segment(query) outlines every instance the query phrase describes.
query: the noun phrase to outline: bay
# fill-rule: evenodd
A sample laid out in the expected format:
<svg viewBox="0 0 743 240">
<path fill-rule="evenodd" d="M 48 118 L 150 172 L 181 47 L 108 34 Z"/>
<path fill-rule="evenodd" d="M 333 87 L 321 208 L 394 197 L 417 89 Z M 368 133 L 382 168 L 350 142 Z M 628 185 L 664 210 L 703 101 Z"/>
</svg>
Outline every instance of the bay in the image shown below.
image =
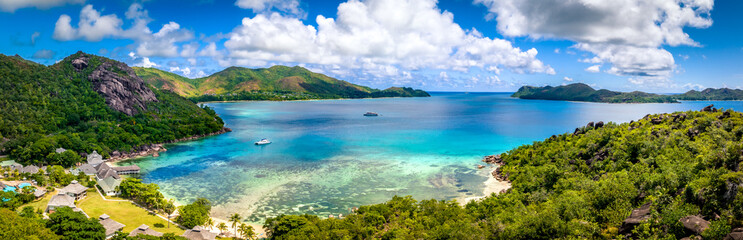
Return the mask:
<svg viewBox="0 0 743 240">
<path fill-rule="evenodd" d="M 262 222 L 265 218 L 285 214 L 313 214 L 321 216 L 348 214 L 353 207 L 383 202 L 395 195 L 411 195 L 417 199 L 458 199 L 481 195 L 490 170 L 475 168 L 484 156 L 504 152 L 524 144 L 542 140 L 554 134 L 569 133 L 591 121 L 599 121 L 620 123 L 638 119 L 650 113 L 665 113 L 700 109 L 710 104 L 727 109 L 743 109 L 743 101 L 693 101 L 676 104 L 614 104 L 514 99 L 507 93 L 433 93 L 431 98 L 403 98 L 274 102 L 250 102 L 208 103 L 223 119 L 232 132 L 199 140 L 167 145 L 168 150 L 159 156 L 134 159 L 120 164 L 138 164 L 142 169 L 141 179 L 149 183 L 157 183 L 167 198 L 173 198 L 181 205 L 203 196 L 215 204 L 212 213 L 216 218 L 239 212 L 251 222 Z M 263 138 L 271 139 L 272 144 L 261 146 L 252 144 Z M 379 112 L 379 117 L 363 117 L 366 111 Z"/>
</svg>

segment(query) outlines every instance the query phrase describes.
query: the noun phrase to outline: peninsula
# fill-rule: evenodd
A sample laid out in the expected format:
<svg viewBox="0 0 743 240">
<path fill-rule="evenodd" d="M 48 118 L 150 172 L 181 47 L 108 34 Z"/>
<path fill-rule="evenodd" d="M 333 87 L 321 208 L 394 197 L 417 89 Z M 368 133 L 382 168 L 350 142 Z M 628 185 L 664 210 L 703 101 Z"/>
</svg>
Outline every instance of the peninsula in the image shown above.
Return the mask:
<svg viewBox="0 0 743 240">
<path fill-rule="evenodd" d="M 240 67 L 230 67 L 206 77 L 191 79 L 155 68 L 141 68 L 135 67 L 134 71 L 146 82 L 159 89 L 172 91 L 195 102 L 216 101 L 259 100 L 271 100 L 275 101 L 290 100 L 325 99 L 354 98 L 405 97 L 431 97 L 426 91 L 404 87 L 393 87 L 381 90 L 355 84 L 310 71 L 305 68 L 297 66 L 291 67 L 278 65 L 268 68 L 251 69 Z"/>
<path fill-rule="evenodd" d="M 541 87 L 525 86 L 521 87 L 511 96 L 523 99 L 558 100 L 569 101 L 601 102 L 608 103 L 676 103 L 680 100 L 743 100 L 743 90 L 726 88 L 716 89 L 709 88 L 702 91 L 692 90 L 682 94 L 665 95 L 648 93 L 638 91 L 630 92 L 620 92 L 603 89 L 597 90 L 583 83 L 576 83 L 567 85 L 554 87 L 550 86 Z"/>
</svg>

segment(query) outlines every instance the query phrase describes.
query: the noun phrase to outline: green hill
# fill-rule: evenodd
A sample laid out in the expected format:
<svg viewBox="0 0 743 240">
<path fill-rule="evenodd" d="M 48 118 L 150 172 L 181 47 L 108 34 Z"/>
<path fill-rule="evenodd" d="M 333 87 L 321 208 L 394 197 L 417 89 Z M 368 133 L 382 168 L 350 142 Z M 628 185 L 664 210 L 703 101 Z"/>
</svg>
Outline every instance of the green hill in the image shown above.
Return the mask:
<svg viewBox="0 0 743 240">
<path fill-rule="evenodd" d="M 542 87 L 523 86 L 515 93 L 511 96 L 524 99 L 560 100 L 573 101 L 601 102 L 614 103 L 671 103 L 678 102 L 670 96 L 646 93 L 637 91 L 633 92 L 617 92 L 604 89 L 596 90 L 585 84 L 581 83 L 575 83 L 567 85 L 554 87 L 550 86 Z"/>
<path fill-rule="evenodd" d="M 743 100 L 743 90 L 737 89 L 722 88 L 718 89 L 708 88 L 702 91 L 691 90 L 683 94 L 675 96 L 674 97 L 680 100 Z"/>
<path fill-rule="evenodd" d="M 65 148 L 71 153 L 88 153 L 95 150 L 105 156 L 114 151 L 127 152 L 141 150 L 151 144 L 167 142 L 182 138 L 221 131 L 224 124 L 212 109 L 199 107 L 192 102 L 169 91 L 161 91 L 146 84 L 126 64 L 98 56 L 78 52 L 51 66 L 46 66 L 14 57 L 0 55 L 0 124 L 0 151 L 23 164 L 33 163 L 56 164 L 69 166 L 79 159 L 75 154 L 55 154 L 55 148 Z"/>
<path fill-rule="evenodd" d="M 196 81 L 173 73 L 153 68 L 147 68 L 133 67 L 136 74 L 146 82 L 158 89 L 169 90 L 185 97 L 194 97 L 200 95 L 198 89 L 195 87 Z"/>
<path fill-rule="evenodd" d="M 567 85 L 554 87 L 550 86 L 541 87 L 525 86 L 521 87 L 511 96 L 526 99 L 559 100 L 616 103 L 674 103 L 680 100 L 743 100 L 743 90 L 724 88 L 716 89 L 708 88 L 702 91 L 691 90 L 683 94 L 671 95 L 663 95 L 647 93 L 638 91 L 630 92 L 617 92 L 603 89 L 596 90 L 585 84 L 581 83 Z"/>
<path fill-rule="evenodd" d="M 495 158 L 503 164 L 494 174 L 511 182 L 511 187 L 508 191 L 460 206 L 457 202 L 430 200 L 416 201 L 409 197 L 396 197 L 385 203 L 359 207 L 355 212 L 341 219 L 335 218 L 324 219 L 310 215 L 284 215 L 267 219 L 264 226 L 271 239 L 559 239 L 683 239 L 738 239 L 743 222 L 743 137 L 743 114 L 729 110 L 720 112 L 709 106 L 703 110 L 653 115 L 628 123 L 589 124 L 571 133 L 562 134 L 508 151 Z"/>
<path fill-rule="evenodd" d="M 415 90 L 408 88 L 391 88 L 384 90 L 373 89 L 333 78 L 317 73 L 312 72 L 300 66 L 288 67 L 279 65 L 268 68 L 251 69 L 239 67 L 230 67 L 207 77 L 196 79 L 188 79 L 162 70 L 151 68 L 134 68 L 137 74 L 150 84 L 160 89 L 171 90 L 183 96 L 188 97 L 195 101 L 248 100 L 286 100 L 309 99 L 358 98 L 389 97 L 426 97 L 431 95 L 421 90 Z"/>
</svg>

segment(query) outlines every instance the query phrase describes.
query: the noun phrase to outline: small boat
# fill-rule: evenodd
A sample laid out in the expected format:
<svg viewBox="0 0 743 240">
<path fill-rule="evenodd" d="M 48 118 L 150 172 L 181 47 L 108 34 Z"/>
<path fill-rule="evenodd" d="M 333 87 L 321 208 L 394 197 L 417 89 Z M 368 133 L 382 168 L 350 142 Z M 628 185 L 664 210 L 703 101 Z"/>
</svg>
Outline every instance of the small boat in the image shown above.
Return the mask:
<svg viewBox="0 0 743 240">
<path fill-rule="evenodd" d="M 372 116 L 378 116 L 378 113 L 374 112 L 368 112 L 363 115 L 369 117 Z"/>
<path fill-rule="evenodd" d="M 271 143 L 271 141 L 268 141 L 270 140 L 263 138 L 265 139 L 261 139 L 260 141 L 255 142 L 255 145 L 266 145 Z"/>
</svg>

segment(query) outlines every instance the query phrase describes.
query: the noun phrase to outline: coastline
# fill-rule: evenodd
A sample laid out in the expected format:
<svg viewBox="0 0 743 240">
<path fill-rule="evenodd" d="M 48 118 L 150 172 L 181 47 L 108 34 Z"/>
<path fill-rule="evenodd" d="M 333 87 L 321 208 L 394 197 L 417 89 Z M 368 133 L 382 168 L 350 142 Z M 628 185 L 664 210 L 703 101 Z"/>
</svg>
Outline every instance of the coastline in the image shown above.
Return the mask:
<svg viewBox="0 0 743 240">
<path fill-rule="evenodd" d="M 194 140 L 208 137 L 218 135 L 232 131 L 233 130 L 224 126 L 221 130 L 211 133 L 201 135 L 197 135 L 193 136 L 160 143 L 140 146 L 136 147 L 132 151 L 123 153 L 118 151 L 115 151 L 110 154 L 111 156 L 107 159 L 105 161 L 111 164 L 114 164 L 118 162 L 149 156 L 158 157 L 160 152 L 164 152 L 168 150 L 163 146 L 166 144 L 171 144 L 181 142 Z"/>
<path fill-rule="evenodd" d="M 496 175 L 498 175 L 497 171 L 501 166 L 501 164 L 495 164 L 495 166 L 490 166 L 487 170 L 487 180 L 483 182 L 485 186 L 483 190 L 483 195 L 480 196 L 462 197 L 456 199 L 459 204 L 463 206 L 472 201 L 478 201 L 494 194 L 498 194 L 506 192 L 507 190 L 511 188 L 511 183 L 506 180 L 499 180 Z"/>
<path fill-rule="evenodd" d="M 309 99 L 287 100 L 240 100 L 218 101 L 212 101 L 198 102 L 194 104 L 198 104 L 196 105 L 207 103 L 224 103 L 247 102 L 293 102 L 314 101 L 318 101 L 341 100 L 360 100 L 379 99 L 383 99 L 406 98 L 426 98 L 432 96 L 415 96 L 413 97 L 389 97 L 367 98 L 338 98 L 316 99 Z"/>
</svg>

